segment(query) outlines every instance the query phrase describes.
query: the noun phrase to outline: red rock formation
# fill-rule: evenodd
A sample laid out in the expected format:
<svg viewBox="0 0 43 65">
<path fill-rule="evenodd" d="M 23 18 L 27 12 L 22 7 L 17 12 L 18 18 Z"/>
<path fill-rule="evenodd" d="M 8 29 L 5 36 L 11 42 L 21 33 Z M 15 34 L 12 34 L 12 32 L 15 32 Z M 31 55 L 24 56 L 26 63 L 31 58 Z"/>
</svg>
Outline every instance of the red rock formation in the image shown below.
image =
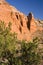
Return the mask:
<svg viewBox="0 0 43 65">
<path fill-rule="evenodd" d="M 12 28 L 11 26 L 12 30 L 10 31 L 18 33 L 17 34 L 17 38 L 21 40 L 23 39 L 26 40 L 31 40 L 32 38 L 32 33 L 33 35 L 36 30 L 41 30 L 41 32 L 43 28 L 41 27 L 37 27 L 37 23 L 32 13 L 28 13 L 30 14 L 27 16 L 20 12 L 14 7 L 10 5 L 6 2 L 4 1 L 6 0 L 0 0 L 0 20 L 5 22 L 6 24 L 7 25 L 10 21 L 12 24 Z"/>
</svg>

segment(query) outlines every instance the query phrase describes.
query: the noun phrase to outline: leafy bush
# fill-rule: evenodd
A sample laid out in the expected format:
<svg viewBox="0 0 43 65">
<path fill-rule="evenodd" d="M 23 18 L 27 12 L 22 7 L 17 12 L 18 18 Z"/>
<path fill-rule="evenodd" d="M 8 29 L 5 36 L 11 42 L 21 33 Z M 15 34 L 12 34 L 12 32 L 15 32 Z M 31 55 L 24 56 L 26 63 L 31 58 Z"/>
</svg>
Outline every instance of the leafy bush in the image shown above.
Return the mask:
<svg viewBox="0 0 43 65">
<path fill-rule="evenodd" d="M 41 59 L 41 55 L 39 53 L 38 46 L 38 42 L 37 38 L 35 39 L 31 42 L 22 41 L 18 40 L 16 34 L 14 33 L 9 32 L 11 31 L 11 25 L 10 21 L 7 28 L 4 22 L 0 22 L 0 65 L 38 65 L 40 63 Z"/>
</svg>

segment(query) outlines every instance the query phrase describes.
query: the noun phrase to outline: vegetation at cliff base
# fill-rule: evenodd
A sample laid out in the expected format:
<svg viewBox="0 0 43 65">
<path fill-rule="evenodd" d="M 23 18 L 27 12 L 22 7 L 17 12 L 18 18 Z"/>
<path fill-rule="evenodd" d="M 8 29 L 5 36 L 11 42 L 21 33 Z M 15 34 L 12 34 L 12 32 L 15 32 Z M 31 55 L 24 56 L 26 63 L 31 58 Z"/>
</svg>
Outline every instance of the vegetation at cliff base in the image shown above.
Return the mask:
<svg viewBox="0 0 43 65">
<path fill-rule="evenodd" d="M 0 24 L 0 65 L 39 65 L 41 60 L 41 53 L 40 53 L 38 48 L 39 42 L 38 44 L 38 39 L 36 38 L 32 41 L 31 42 L 27 42 L 23 40 L 23 41 L 18 40 L 16 35 L 14 31 L 14 33 L 11 33 L 11 25 L 10 21 L 7 27 L 4 22 L 1 21 Z"/>
</svg>

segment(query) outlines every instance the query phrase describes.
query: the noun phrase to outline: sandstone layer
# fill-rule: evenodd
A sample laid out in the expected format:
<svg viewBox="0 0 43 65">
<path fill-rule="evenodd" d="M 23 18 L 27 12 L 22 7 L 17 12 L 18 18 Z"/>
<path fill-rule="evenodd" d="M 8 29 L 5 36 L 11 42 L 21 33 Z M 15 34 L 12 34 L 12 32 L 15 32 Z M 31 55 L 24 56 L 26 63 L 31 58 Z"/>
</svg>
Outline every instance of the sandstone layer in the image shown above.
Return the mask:
<svg viewBox="0 0 43 65">
<path fill-rule="evenodd" d="M 41 20 L 36 19 L 38 20 L 36 20 L 33 15 L 34 14 L 30 13 L 26 16 L 26 15 L 19 11 L 14 7 L 9 4 L 4 0 L 0 0 L 0 21 L 4 21 L 6 25 L 10 22 L 12 23 L 12 25 L 11 29 L 12 27 L 11 31 L 17 33 L 17 38 L 20 40 L 27 40 L 28 41 L 34 38 L 35 37 L 39 37 L 40 35 L 40 39 L 41 37 L 43 42 L 43 21 Z"/>
</svg>

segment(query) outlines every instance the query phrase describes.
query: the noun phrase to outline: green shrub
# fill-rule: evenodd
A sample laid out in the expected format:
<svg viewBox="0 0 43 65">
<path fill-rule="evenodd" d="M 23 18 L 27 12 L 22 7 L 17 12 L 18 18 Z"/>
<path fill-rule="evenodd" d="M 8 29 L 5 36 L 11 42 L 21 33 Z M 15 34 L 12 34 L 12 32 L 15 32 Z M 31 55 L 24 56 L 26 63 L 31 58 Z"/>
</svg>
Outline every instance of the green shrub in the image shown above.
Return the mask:
<svg viewBox="0 0 43 65">
<path fill-rule="evenodd" d="M 4 22 L 0 22 L 0 65 L 38 65 L 40 63 L 41 59 L 41 55 L 39 53 L 38 46 L 38 42 L 37 38 L 32 41 L 33 42 L 20 41 L 18 40 L 16 34 L 14 33 L 9 32 L 11 31 L 11 25 L 10 27 L 11 23 L 8 24 L 8 27 L 6 27 Z"/>
</svg>

